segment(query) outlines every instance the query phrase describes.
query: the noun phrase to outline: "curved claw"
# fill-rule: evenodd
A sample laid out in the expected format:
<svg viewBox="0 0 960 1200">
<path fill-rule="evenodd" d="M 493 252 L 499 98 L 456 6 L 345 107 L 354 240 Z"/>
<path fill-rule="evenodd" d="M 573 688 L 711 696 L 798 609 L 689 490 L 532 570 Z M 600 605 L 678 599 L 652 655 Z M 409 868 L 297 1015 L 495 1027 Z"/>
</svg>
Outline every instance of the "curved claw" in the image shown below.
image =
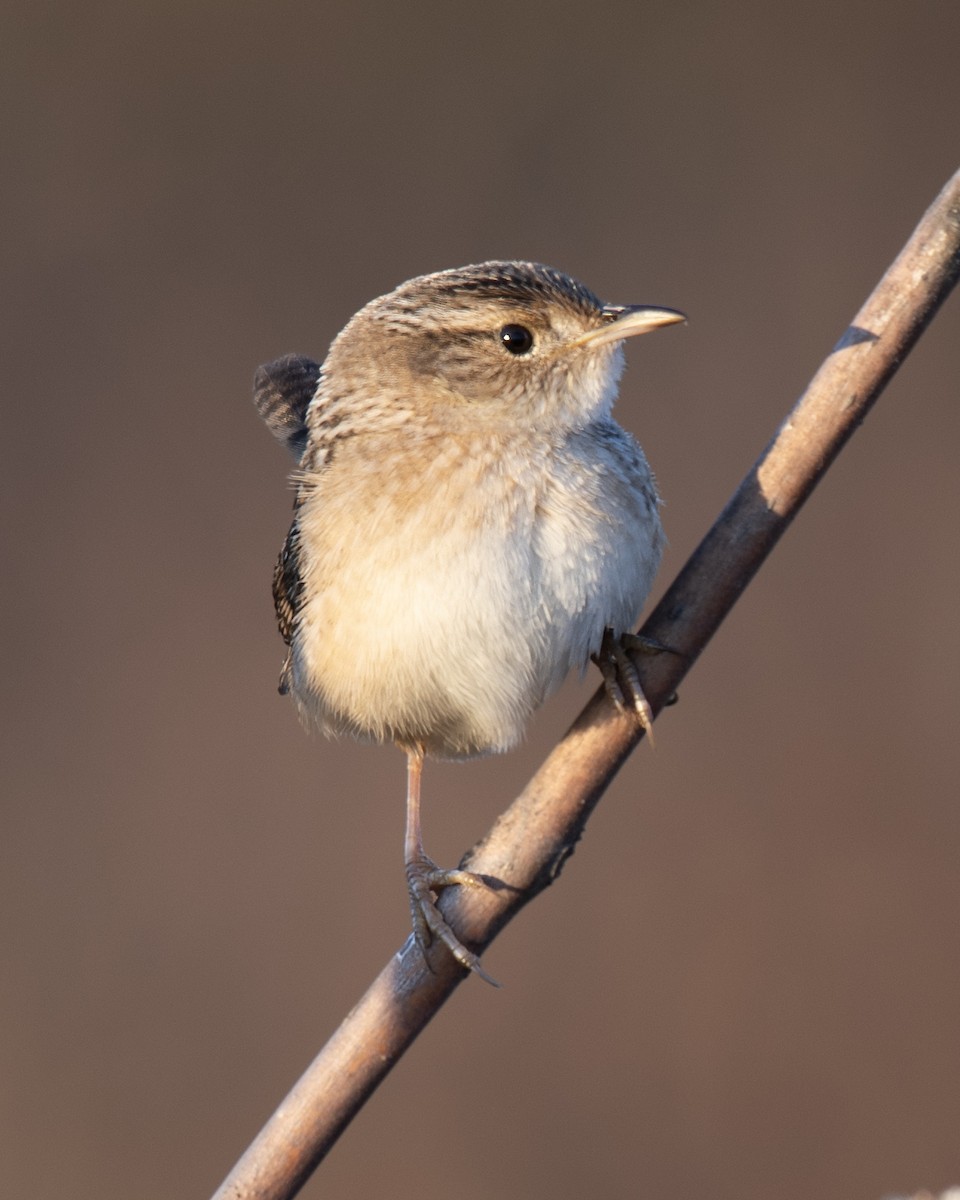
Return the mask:
<svg viewBox="0 0 960 1200">
<path fill-rule="evenodd" d="M 604 634 L 600 651 L 592 657 L 601 672 L 607 693 L 618 709 L 625 714 L 632 713 L 639 722 L 652 746 L 654 745 L 653 724 L 654 716 L 652 708 L 645 696 L 636 667 L 630 655 L 631 651 L 646 654 L 654 654 L 673 651 L 658 642 L 633 634 L 626 634 L 617 639 L 609 628 Z"/>
<path fill-rule="evenodd" d="M 460 965 L 476 974 L 494 987 L 502 986 L 483 969 L 478 956 L 462 944 L 437 907 L 434 894 L 449 886 L 488 887 L 482 876 L 459 869 L 443 870 L 424 855 L 406 863 L 406 875 L 415 939 L 428 966 L 430 965 L 427 949 L 435 939 L 441 941 Z"/>
</svg>

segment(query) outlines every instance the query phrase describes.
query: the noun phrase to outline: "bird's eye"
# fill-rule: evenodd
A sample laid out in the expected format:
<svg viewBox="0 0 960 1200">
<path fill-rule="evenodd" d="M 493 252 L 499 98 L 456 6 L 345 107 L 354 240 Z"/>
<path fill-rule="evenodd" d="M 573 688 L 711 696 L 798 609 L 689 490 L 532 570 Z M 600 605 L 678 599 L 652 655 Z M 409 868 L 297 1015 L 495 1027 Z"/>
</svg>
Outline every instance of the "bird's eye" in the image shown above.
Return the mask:
<svg viewBox="0 0 960 1200">
<path fill-rule="evenodd" d="M 507 324 L 499 331 L 499 338 L 506 350 L 515 355 L 525 354 L 532 348 L 534 340 L 533 335 L 529 329 L 521 325 L 515 324 Z"/>
</svg>

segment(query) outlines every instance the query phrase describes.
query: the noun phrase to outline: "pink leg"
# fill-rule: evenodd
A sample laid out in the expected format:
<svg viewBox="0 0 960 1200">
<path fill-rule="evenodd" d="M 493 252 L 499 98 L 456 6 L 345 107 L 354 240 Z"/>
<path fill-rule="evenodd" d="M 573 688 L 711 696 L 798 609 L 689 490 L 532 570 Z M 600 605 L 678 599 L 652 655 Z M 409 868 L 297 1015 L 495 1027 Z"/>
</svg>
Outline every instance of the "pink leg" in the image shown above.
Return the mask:
<svg viewBox="0 0 960 1200">
<path fill-rule="evenodd" d="M 424 757 L 423 746 L 404 747 L 407 756 L 408 773 L 405 847 L 405 867 L 415 938 L 426 959 L 426 950 L 435 938 L 443 942 L 456 960 L 463 966 L 495 986 L 499 986 L 481 967 L 479 958 L 461 943 L 438 910 L 434 893 L 452 885 L 487 886 L 482 877 L 464 870 L 442 870 L 423 851 L 420 812 L 420 789 Z"/>
</svg>

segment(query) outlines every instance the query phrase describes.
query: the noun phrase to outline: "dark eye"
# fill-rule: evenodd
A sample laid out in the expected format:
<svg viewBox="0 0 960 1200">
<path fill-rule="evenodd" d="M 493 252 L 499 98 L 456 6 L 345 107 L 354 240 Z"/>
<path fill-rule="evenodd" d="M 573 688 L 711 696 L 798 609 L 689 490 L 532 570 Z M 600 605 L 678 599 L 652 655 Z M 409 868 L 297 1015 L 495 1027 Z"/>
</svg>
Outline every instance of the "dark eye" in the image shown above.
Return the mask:
<svg viewBox="0 0 960 1200">
<path fill-rule="evenodd" d="M 514 324 L 508 324 L 501 328 L 499 335 L 500 340 L 505 348 L 512 354 L 519 355 L 527 353 L 533 345 L 534 340 L 532 332 L 522 325 Z"/>
</svg>

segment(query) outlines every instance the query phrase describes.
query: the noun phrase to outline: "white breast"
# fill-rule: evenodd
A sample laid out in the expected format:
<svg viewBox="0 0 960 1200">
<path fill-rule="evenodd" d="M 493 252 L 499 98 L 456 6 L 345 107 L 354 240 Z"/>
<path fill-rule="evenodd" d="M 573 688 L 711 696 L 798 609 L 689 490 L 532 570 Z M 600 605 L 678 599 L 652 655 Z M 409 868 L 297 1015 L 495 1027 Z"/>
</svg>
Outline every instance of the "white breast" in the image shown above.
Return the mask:
<svg viewBox="0 0 960 1200">
<path fill-rule="evenodd" d="M 605 627 L 628 628 L 644 602 L 658 564 L 662 542 L 652 479 L 637 446 L 626 434 L 611 440 L 608 421 L 599 440 L 585 430 L 556 446 L 476 438 L 436 440 L 416 474 L 394 470 L 385 446 L 378 455 L 367 446 L 339 457 L 321 476 L 300 512 L 305 599 L 293 645 L 293 689 L 302 710 L 327 730 L 375 740 L 421 741 L 434 756 L 457 757 L 505 749 L 517 742 L 531 713 L 575 665 L 580 667 L 599 646 Z"/>
</svg>

